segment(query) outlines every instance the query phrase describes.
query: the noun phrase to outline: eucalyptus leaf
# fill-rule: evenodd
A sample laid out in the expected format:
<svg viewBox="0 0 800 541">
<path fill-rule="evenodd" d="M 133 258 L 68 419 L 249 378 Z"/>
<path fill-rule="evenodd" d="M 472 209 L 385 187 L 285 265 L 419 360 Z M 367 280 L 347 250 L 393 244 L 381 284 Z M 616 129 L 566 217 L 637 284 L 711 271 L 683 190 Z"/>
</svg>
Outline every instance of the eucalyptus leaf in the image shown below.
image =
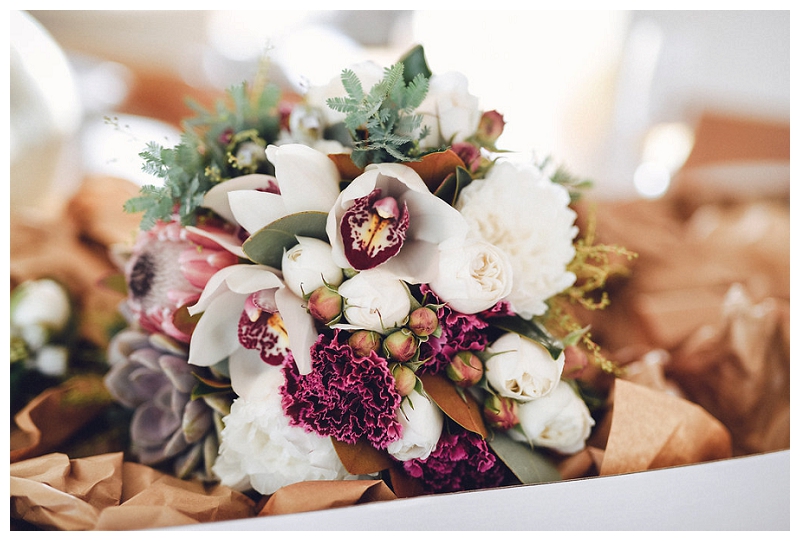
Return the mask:
<svg viewBox="0 0 800 541">
<path fill-rule="evenodd" d="M 492 450 L 523 484 L 535 484 L 548 482 L 561 481 L 561 476 L 552 462 L 542 455 L 538 453 L 529 446 L 514 440 L 502 433 L 497 433 L 487 442 Z"/>
<path fill-rule="evenodd" d="M 492 318 L 490 321 L 492 325 L 502 330 L 516 333 L 531 339 L 537 342 L 547 349 L 553 359 L 557 359 L 563 351 L 564 347 L 558 340 L 553 337 L 543 328 L 534 321 L 524 319 L 518 316 L 502 316 Z"/>
<path fill-rule="evenodd" d="M 252 235 L 242 246 L 244 252 L 252 261 L 275 268 L 280 268 L 284 250 L 292 247 L 298 243 L 296 236 L 310 237 L 329 242 L 325 229 L 327 218 L 327 213 L 316 211 L 305 211 L 285 216 L 267 225 Z"/>
</svg>

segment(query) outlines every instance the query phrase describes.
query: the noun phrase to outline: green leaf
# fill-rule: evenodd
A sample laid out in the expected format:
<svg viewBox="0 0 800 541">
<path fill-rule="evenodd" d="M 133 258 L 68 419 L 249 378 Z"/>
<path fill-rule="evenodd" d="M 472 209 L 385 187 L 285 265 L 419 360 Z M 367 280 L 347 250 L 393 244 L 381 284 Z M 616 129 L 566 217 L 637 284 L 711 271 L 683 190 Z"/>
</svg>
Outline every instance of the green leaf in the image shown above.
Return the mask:
<svg viewBox="0 0 800 541">
<path fill-rule="evenodd" d="M 452 206 L 454 206 L 462 190 L 473 181 L 472 177 L 468 171 L 462 167 L 458 167 L 455 173 L 447 177 L 436 190 L 434 194 Z"/>
<path fill-rule="evenodd" d="M 487 441 L 492 450 L 523 484 L 535 484 L 548 482 L 561 481 L 561 476 L 552 462 L 529 446 L 514 440 L 502 433 L 496 433 L 492 439 Z"/>
<path fill-rule="evenodd" d="M 534 321 L 524 319 L 518 316 L 502 316 L 491 318 L 490 321 L 492 325 L 502 330 L 516 333 L 536 341 L 547 349 L 553 359 L 557 359 L 565 347 L 558 340 L 553 337 L 543 328 Z"/>
<path fill-rule="evenodd" d="M 400 59 L 405 68 L 404 73 L 404 78 L 406 83 L 411 82 L 416 76 L 420 74 L 426 78 L 430 78 L 432 73 L 427 64 L 424 53 L 424 49 L 422 45 L 417 45 Z"/>
<path fill-rule="evenodd" d="M 327 218 L 327 213 L 316 211 L 305 211 L 283 217 L 262 228 L 245 241 L 242 247 L 245 253 L 252 261 L 278 269 L 281 265 L 284 250 L 290 248 L 298 243 L 296 236 L 310 237 L 329 242 L 325 229 Z"/>
</svg>

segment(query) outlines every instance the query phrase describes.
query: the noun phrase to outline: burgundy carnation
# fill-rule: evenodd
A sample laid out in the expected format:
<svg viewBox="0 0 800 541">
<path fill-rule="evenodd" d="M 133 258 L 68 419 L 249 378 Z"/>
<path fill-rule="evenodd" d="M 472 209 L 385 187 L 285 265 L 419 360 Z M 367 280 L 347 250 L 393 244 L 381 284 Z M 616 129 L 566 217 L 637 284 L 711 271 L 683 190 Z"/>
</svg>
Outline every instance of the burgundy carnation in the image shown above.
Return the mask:
<svg viewBox="0 0 800 541">
<path fill-rule="evenodd" d="M 450 363 L 453 356 L 462 351 L 483 351 L 489 342 L 486 333 L 482 331 L 488 327 L 488 323 L 476 314 L 464 314 L 453 310 L 445 304 L 437 310 L 442 334 L 438 337 L 430 336 L 427 341 L 420 344 L 420 359 L 429 359 L 420 367 L 420 373 L 442 373 Z M 432 299 L 430 304 L 440 304 L 438 298 L 430 289 L 423 285 L 421 289 L 422 293 Z"/>
<path fill-rule="evenodd" d="M 299 375 L 293 362 L 284 363 L 285 386 L 281 389 L 283 407 L 293 425 L 302 426 L 324 436 L 330 436 L 340 441 L 353 444 L 363 437 L 377 448 L 384 449 L 392 442 L 400 438 L 403 426 L 396 419 L 396 410 L 400 404 L 401 398 L 395 389 L 394 381 L 385 359 L 371 351 L 368 356 L 357 357 L 347 342 L 347 334 L 336 329 L 332 337 L 322 334 L 311 349 L 312 371 L 306 375 Z"/>
<path fill-rule="evenodd" d="M 467 431 L 463 431 L 456 433 L 443 433 L 436 448 L 426 460 L 413 459 L 402 463 L 405 472 L 412 477 L 419 479 L 426 493 L 442 493 L 495 487 L 514 483 L 516 479 L 510 471 L 490 450 L 485 440 L 478 435 Z"/>
</svg>

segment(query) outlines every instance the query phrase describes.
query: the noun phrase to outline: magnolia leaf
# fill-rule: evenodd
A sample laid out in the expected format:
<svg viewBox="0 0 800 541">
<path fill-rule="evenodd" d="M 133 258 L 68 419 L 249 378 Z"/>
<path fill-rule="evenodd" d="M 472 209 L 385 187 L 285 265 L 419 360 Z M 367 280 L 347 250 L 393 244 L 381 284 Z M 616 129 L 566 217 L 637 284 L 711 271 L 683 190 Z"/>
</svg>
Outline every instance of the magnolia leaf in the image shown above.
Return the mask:
<svg viewBox="0 0 800 541">
<path fill-rule="evenodd" d="M 345 180 L 353 180 L 361 174 L 363 173 L 363 169 L 358 167 L 354 162 L 350 154 L 340 153 L 342 154 L 329 154 L 328 157 L 333 161 L 337 168 L 342 179 Z"/>
<path fill-rule="evenodd" d="M 280 268 L 284 250 L 290 248 L 298 243 L 296 236 L 311 237 L 328 242 L 325 227 L 328 213 L 317 211 L 304 211 L 285 216 L 267 225 L 255 233 L 243 243 L 242 247 L 246 255 L 254 262 L 275 268 Z"/>
<path fill-rule="evenodd" d="M 392 490 L 398 498 L 404 498 L 420 496 L 425 494 L 425 491 L 420 480 L 409 475 L 403 468 L 401 464 L 395 463 L 389 470 L 389 476 L 391 483 Z"/>
<path fill-rule="evenodd" d="M 530 446 L 514 440 L 502 433 L 496 433 L 492 439 L 487 441 L 492 450 L 523 484 L 533 484 L 557 481 L 561 481 L 561 476 L 553 463 L 544 456 L 533 450 Z"/>
<path fill-rule="evenodd" d="M 406 84 L 412 81 L 414 77 L 420 74 L 429 79 L 431 77 L 432 73 L 427 64 L 424 53 L 424 48 L 420 45 L 416 45 L 399 60 L 403 63 L 404 69 L 403 76 Z"/>
<path fill-rule="evenodd" d="M 356 475 L 367 475 L 382 471 L 392 466 L 393 461 L 387 452 L 377 449 L 363 439 L 358 440 L 354 445 L 331 438 L 335 450 L 342 463 L 349 473 Z"/>
<path fill-rule="evenodd" d="M 537 342 L 547 349 L 553 359 L 557 359 L 563 351 L 564 347 L 558 340 L 553 337 L 543 328 L 533 321 L 524 319 L 518 316 L 500 316 L 489 319 L 492 325 L 502 330 L 519 334 Z"/>
<path fill-rule="evenodd" d="M 424 374 L 418 377 L 422 382 L 424 391 L 439 407 L 448 417 L 467 430 L 481 435 L 484 439 L 489 436 L 481 414 L 481 407 L 471 395 L 465 393 L 460 395 L 455 384 L 445 377 L 440 375 Z"/>
<path fill-rule="evenodd" d="M 404 163 L 409 167 L 413 169 L 421 177 L 432 193 L 436 193 L 439 188 L 450 175 L 456 172 L 458 168 L 466 168 L 463 161 L 451 148 L 444 151 L 431 153 L 426 155 L 419 161 Z"/>
<path fill-rule="evenodd" d="M 473 179 L 469 172 L 461 167 L 457 167 L 455 174 L 450 174 L 433 194 L 454 207 L 461 192 Z"/>
<path fill-rule="evenodd" d="M 191 316 L 188 311 L 188 305 L 184 305 L 175 311 L 173 318 L 173 323 L 176 328 L 187 335 L 191 335 L 193 332 L 202 314 L 196 314 L 195 316 Z"/>
</svg>

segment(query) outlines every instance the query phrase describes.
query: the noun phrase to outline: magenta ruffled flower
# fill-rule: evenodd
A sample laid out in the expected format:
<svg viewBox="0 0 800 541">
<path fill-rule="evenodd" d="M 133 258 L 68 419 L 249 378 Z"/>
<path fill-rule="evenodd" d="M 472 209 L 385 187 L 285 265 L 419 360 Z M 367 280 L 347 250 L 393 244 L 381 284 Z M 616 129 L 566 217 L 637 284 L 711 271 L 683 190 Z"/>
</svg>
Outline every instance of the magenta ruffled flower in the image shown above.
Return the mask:
<svg viewBox="0 0 800 541">
<path fill-rule="evenodd" d="M 466 431 L 455 433 L 443 433 L 436 448 L 426 460 L 413 459 L 403 462 L 402 466 L 407 474 L 421 481 L 424 492 L 434 494 L 496 487 L 515 483 L 516 478 L 505 465 L 490 451 L 487 442 L 476 434 Z"/>
<path fill-rule="evenodd" d="M 379 356 L 373 351 L 362 357 L 356 356 L 347 341 L 347 334 L 336 329 L 332 336 L 322 334 L 311 349 L 312 371 L 306 375 L 300 375 L 291 359 L 283 365 L 286 383 L 282 390 L 284 410 L 294 425 L 302 426 L 324 436 L 330 436 L 340 441 L 352 444 L 363 437 L 377 448 L 384 449 L 392 442 L 400 438 L 403 429 L 396 417 L 396 411 L 402 399 L 395 389 L 394 381 L 385 359 Z"/>
</svg>

